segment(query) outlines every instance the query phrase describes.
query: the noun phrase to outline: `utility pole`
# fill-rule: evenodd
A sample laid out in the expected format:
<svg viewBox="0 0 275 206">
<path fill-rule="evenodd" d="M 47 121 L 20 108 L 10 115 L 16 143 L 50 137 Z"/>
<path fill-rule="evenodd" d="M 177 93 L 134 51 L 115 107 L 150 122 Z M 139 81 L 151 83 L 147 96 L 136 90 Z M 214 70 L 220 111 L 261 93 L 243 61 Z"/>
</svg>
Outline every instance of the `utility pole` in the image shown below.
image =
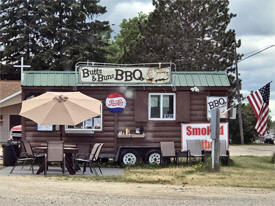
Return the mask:
<svg viewBox="0 0 275 206">
<path fill-rule="evenodd" d="M 238 116 L 239 126 L 240 130 L 241 144 L 244 144 L 243 128 L 243 124 L 241 110 L 241 106 L 240 89 L 239 75 L 238 70 L 238 62 L 241 62 L 262 52 L 269 49 L 273 47 L 275 47 L 275 44 L 265 47 L 265 48 L 258 51 L 239 61 L 238 61 L 237 57 L 236 46 L 236 41 L 235 44 L 235 50 L 234 55 L 236 71 L 236 79 L 237 83 L 236 86 L 237 92 L 238 106 L 237 104 Z"/>
<path fill-rule="evenodd" d="M 236 41 L 235 44 L 235 55 L 234 53 L 235 59 L 235 63 L 236 79 L 236 88 L 237 92 L 238 106 L 237 104 L 238 116 L 239 126 L 240 130 L 241 144 L 244 144 L 243 128 L 243 124 L 241 110 L 241 104 L 240 89 L 240 85 L 238 69 L 238 62 L 236 48 Z"/>
</svg>

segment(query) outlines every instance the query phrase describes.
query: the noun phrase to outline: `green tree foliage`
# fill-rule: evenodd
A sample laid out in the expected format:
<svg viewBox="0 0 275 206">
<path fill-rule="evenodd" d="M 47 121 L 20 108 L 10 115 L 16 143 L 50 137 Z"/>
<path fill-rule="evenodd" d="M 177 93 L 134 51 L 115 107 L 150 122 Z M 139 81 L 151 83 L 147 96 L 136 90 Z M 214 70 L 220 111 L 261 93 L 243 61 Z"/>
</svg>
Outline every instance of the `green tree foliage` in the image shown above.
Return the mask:
<svg viewBox="0 0 275 206">
<path fill-rule="evenodd" d="M 123 19 L 121 24 L 120 25 L 120 33 L 118 34 L 114 37 L 114 41 L 112 41 L 106 49 L 107 53 L 107 58 L 109 62 L 118 63 L 135 63 L 135 58 L 131 60 L 129 56 L 128 58 L 128 52 L 129 54 L 131 48 L 136 48 L 139 41 L 141 41 L 143 37 L 140 31 L 140 28 L 144 26 L 148 16 L 145 14 L 141 13 L 136 17 L 128 19 L 130 20 Z"/>
<path fill-rule="evenodd" d="M 42 48 L 41 46 L 35 43 L 38 41 L 38 27 L 37 20 L 38 16 L 31 11 L 35 10 L 35 1 L 19 0 L 12 0 L 10 1 L 6 0 L 2 0 L 0 4 L 1 15 L 0 16 L 0 45 L 5 48 L 1 56 L 1 60 L 7 63 L 13 63 L 21 57 L 19 56 L 24 56 L 24 59 L 29 62 L 31 58 L 31 54 L 35 53 Z"/>
<path fill-rule="evenodd" d="M 242 111 L 243 127 L 244 139 L 245 143 L 252 143 L 258 136 L 258 134 L 256 130 L 255 131 L 255 127 L 257 120 L 253 110 L 252 109 L 250 105 L 251 104 L 242 104 Z M 232 141 L 232 143 L 240 143 L 240 133 L 238 119 L 234 119 L 236 120 L 231 120 L 229 121 L 230 133 L 230 138 Z M 271 125 L 271 120 L 270 116 L 269 116 L 267 128 L 269 129 Z"/>
<path fill-rule="evenodd" d="M 102 22 L 95 20 L 95 17 L 106 12 L 106 8 L 98 5 L 99 0 L 50 0 L 46 1 L 38 0 L 3 0 L 0 4 L 0 8 L 2 12 L 0 16 L 0 42 L 4 47 L 4 55 L 2 59 L 8 63 L 13 63 L 20 59 L 19 56 L 24 56 L 26 63 L 31 64 L 33 69 L 53 69 L 55 70 L 72 69 L 74 64 L 78 61 L 85 61 L 89 60 L 98 61 L 105 61 L 105 56 L 104 49 L 110 36 L 110 28 L 108 22 Z"/>
<path fill-rule="evenodd" d="M 7 64 L 1 64 L 0 62 L 0 80 L 20 80 L 20 68 L 15 68 L 11 65 Z"/>
<path fill-rule="evenodd" d="M 134 25 L 134 19 L 130 19 L 127 23 L 124 19 L 123 26 L 128 24 L 128 27 L 122 28 L 122 31 L 131 30 L 127 32 L 139 31 L 137 42 L 133 44 L 126 41 L 120 41 L 126 37 L 121 33 L 115 41 L 116 45 L 123 51 L 119 42 L 123 42 L 127 50 L 123 52 L 123 62 L 173 62 L 177 64 L 177 70 L 224 70 L 232 65 L 234 61 L 235 47 L 240 47 L 240 41 L 236 43 L 235 34 L 235 30 L 228 30 L 227 27 L 231 19 L 236 15 L 229 13 L 228 0 L 207 0 L 201 1 L 183 0 L 153 0 L 155 10 L 137 26 L 133 29 L 130 25 Z"/>
</svg>

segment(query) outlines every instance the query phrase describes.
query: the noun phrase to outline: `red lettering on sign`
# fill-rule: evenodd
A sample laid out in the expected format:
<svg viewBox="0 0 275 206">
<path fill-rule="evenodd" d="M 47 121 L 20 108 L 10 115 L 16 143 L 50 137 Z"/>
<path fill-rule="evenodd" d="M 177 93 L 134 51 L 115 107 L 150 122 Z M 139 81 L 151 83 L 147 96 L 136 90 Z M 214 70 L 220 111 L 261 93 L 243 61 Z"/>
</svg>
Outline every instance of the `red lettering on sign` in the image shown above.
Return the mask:
<svg viewBox="0 0 275 206">
<path fill-rule="evenodd" d="M 109 99 L 107 106 L 108 106 L 117 107 L 115 106 L 122 107 L 123 105 L 123 101 L 120 99 L 116 99 L 118 100 L 111 99 L 110 101 Z"/>
<path fill-rule="evenodd" d="M 207 136 L 205 135 L 209 136 L 210 134 L 210 126 L 203 127 L 201 128 L 202 127 L 197 127 L 187 126 L 186 129 L 186 135 L 189 136 Z M 224 126 L 222 126 L 224 125 L 220 126 L 220 135 L 224 135 Z"/>
<path fill-rule="evenodd" d="M 202 128 L 201 130 L 201 134 L 204 135 L 206 135 L 206 131 L 207 133 L 206 128 Z"/>
<path fill-rule="evenodd" d="M 220 135 L 223 135 L 224 133 L 224 126 L 221 126 L 220 129 Z"/>
<path fill-rule="evenodd" d="M 187 126 L 186 130 L 187 128 L 187 134 L 189 137 L 192 133 L 192 127 L 191 126 Z"/>
</svg>

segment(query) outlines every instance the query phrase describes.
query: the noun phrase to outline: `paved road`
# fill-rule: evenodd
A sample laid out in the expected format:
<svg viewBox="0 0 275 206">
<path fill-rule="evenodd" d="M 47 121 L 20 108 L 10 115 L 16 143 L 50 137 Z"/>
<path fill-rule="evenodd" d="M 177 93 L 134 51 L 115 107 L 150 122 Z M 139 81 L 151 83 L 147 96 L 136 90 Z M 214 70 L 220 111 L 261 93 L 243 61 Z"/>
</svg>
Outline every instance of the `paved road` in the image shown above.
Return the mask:
<svg viewBox="0 0 275 206">
<path fill-rule="evenodd" d="M 264 144 L 262 145 L 230 145 L 229 148 L 230 152 L 230 156 L 239 156 L 244 155 L 261 156 L 271 156 L 274 152 L 275 154 L 275 145 L 272 145 Z"/>
</svg>

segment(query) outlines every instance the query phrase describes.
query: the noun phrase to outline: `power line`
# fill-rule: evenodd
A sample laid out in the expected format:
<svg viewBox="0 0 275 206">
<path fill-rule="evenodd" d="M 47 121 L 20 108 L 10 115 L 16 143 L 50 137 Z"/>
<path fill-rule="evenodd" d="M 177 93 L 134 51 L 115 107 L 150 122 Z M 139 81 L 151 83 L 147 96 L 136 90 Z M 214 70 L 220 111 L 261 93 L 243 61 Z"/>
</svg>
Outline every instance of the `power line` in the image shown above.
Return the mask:
<svg viewBox="0 0 275 206">
<path fill-rule="evenodd" d="M 275 46 L 275 44 L 273 45 L 271 45 L 254 53 L 238 61 L 239 62 L 241 62 L 245 60 L 258 54 L 266 50 Z"/>
<path fill-rule="evenodd" d="M 246 53 L 245 53 L 242 55 L 247 56 L 254 53 L 259 51 L 259 49 L 251 51 L 250 51 Z M 270 46 L 266 46 L 262 49 L 264 49 L 268 47 L 272 46 L 274 45 L 268 45 Z"/>
<path fill-rule="evenodd" d="M 252 54 L 238 61 L 238 63 L 243 61 L 260 53 L 271 48 L 275 46 L 275 44 L 271 45 L 270 45 L 266 47 L 263 49 L 257 51 L 253 53 L 252 52 L 246 53 L 248 54 L 252 53 Z M 184 59 L 178 59 L 174 60 L 174 62 L 182 62 L 186 60 Z M 233 68 L 231 67 L 233 66 L 229 67 L 227 68 Z"/>
</svg>

